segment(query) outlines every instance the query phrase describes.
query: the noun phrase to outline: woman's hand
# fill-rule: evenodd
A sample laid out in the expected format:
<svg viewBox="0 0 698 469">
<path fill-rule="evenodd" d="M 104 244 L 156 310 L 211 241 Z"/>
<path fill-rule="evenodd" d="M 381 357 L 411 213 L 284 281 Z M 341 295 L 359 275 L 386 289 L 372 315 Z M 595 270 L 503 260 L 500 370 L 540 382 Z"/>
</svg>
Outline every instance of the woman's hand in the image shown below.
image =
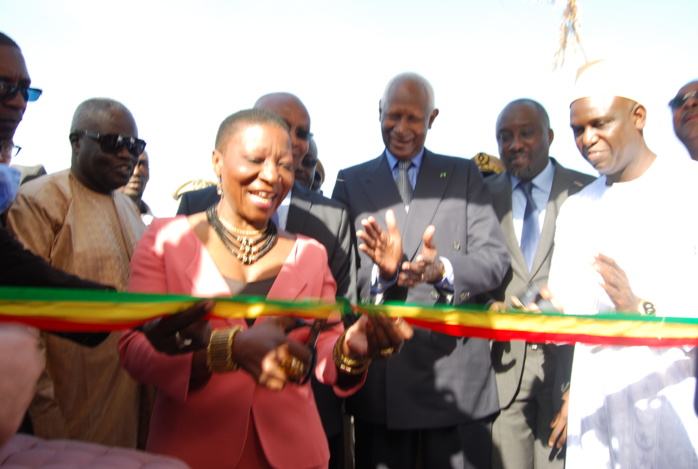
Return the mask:
<svg viewBox="0 0 698 469">
<path fill-rule="evenodd" d="M 348 357 L 373 359 L 377 357 L 388 358 L 392 355 L 398 353 L 402 347 L 404 340 L 408 340 L 412 337 L 414 332 L 411 326 L 400 317 L 395 321 L 384 316 L 370 316 L 362 315 L 351 327 L 347 329 L 342 347 L 342 353 Z"/>
<path fill-rule="evenodd" d="M 142 325 L 140 329 L 148 339 L 156 350 L 172 355 L 186 353 L 207 348 L 212 330 L 209 321 L 200 319 L 213 308 L 216 303 L 212 300 L 204 300 L 197 303 L 183 311 L 164 317 L 155 319 Z"/>
<path fill-rule="evenodd" d="M 253 376 L 259 385 L 263 386 L 270 390 L 279 391 L 283 389 L 288 381 L 297 381 L 299 376 L 294 376 L 293 370 L 297 370 L 303 376 L 311 365 L 312 353 L 308 347 L 287 337 L 285 331 L 289 327 L 295 323 L 295 319 L 288 317 L 273 317 L 237 334 L 233 344 L 233 360 L 242 368 Z"/>
</svg>

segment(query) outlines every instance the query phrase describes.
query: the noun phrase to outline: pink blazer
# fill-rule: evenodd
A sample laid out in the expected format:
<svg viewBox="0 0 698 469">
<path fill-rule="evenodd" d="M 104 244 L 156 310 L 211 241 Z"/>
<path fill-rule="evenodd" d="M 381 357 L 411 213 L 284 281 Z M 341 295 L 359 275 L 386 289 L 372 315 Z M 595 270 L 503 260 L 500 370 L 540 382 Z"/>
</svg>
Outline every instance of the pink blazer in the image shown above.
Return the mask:
<svg viewBox="0 0 698 469">
<path fill-rule="evenodd" d="M 180 457 L 194 468 L 235 468 L 244 446 L 249 421 L 252 417 L 267 460 L 275 467 L 284 468 L 325 466 L 329 459 L 329 451 L 310 385 L 287 385 L 282 392 L 271 392 L 260 386 L 244 371 L 216 375 L 200 390 L 188 392 L 192 354 L 170 356 L 157 352 L 141 332 L 131 331 L 124 334 L 119 343 L 121 362 L 136 380 L 156 386 L 158 390 L 147 446 L 148 451 Z M 231 296 L 228 284 L 220 274 L 208 252 L 193 231 L 184 216 L 171 219 L 155 219 L 140 241 L 131 262 L 130 291 L 187 294 L 200 297 Z M 299 235 L 295 245 L 268 294 L 268 298 L 287 300 L 314 298 L 334 301 L 336 285 L 327 264 L 327 255 L 323 246 L 316 241 Z M 341 325 L 320 335 L 317 346 L 318 354 L 317 376 L 320 381 L 329 384 L 336 383 L 337 372 L 331 357 L 332 348 L 341 330 Z M 234 325 L 247 326 L 244 320 L 214 320 L 210 322 L 214 329 Z M 307 339 L 308 327 L 291 332 L 290 337 L 300 341 Z M 334 387 L 338 395 L 345 396 L 356 390 L 344 391 Z"/>
</svg>

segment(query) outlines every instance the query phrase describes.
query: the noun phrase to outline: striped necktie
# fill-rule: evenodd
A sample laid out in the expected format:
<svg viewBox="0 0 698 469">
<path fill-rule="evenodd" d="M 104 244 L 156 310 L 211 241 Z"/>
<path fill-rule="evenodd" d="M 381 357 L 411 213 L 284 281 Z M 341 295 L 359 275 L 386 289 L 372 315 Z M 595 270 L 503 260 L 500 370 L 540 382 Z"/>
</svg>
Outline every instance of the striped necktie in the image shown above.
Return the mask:
<svg viewBox="0 0 698 469">
<path fill-rule="evenodd" d="M 398 161 L 398 175 L 396 181 L 398 191 L 403 201 L 406 210 L 408 210 L 412 198 L 413 192 L 411 184 L 409 180 L 408 174 L 408 170 L 412 165 L 412 161 Z"/>
</svg>

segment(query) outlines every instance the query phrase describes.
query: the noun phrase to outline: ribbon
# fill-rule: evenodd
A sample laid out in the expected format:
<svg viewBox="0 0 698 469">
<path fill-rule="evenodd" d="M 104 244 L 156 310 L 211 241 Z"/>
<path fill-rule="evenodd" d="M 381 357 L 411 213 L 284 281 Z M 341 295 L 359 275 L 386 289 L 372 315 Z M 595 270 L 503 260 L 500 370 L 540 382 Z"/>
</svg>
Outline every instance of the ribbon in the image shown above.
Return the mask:
<svg viewBox="0 0 698 469">
<path fill-rule="evenodd" d="M 522 340 L 532 342 L 582 343 L 606 345 L 644 345 L 658 347 L 698 345 L 698 318 L 655 317 L 617 314 L 601 314 L 586 316 L 551 313 L 529 313 L 514 311 L 499 313 L 487 311 L 485 307 L 472 305 L 458 307 L 439 305 L 431 306 L 403 304 L 361 305 L 352 307 L 347 300 L 340 298 L 337 303 L 324 303 L 316 301 L 290 302 L 267 300 L 262 297 L 239 296 L 234 298 L 215 298 L 216 305 L 208 317 L 225 318 L 253 318 L 269 315 L 290 315 L 307 319 L 326 319 L 331 313 L 339 311 L 344 315 L 353 311 L 360 314 L 381 314 L 393 318 L 402 317 L 415 326 L 456 336 L 473 337 L 494 340 Z M 41 329 L 61 331 L 112 331 L 132 328 L 156 318 L 182 311 L 202 299 L 189 296 L 129 293 L 87 290 L 0 287 L 0 322 L 17 322 Z"/>
</svg>

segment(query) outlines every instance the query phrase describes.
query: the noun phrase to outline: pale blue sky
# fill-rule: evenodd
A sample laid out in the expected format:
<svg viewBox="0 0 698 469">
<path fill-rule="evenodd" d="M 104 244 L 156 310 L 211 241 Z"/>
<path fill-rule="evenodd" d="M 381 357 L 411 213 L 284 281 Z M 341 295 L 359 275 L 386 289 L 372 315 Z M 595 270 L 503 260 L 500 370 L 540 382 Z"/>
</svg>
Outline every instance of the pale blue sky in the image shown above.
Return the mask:
<svg viewBox="0 0 698 469">
<path fill-rule="evenodd" d="M 338 169 L 376 157 L 383 150 L 378 119 L 378 103 L 387 80 L 404 70 L 421 73 L 433 83 L 440 113 L 427 139 L 427 148 L 440 153 L 469 157 L 482 150 L 497 155 L 494 127 L 498 113 L 507 102 L 523 96 L 539 100 L 548 110 L 556 136 L 550 153 L 565 165 L 588 172 L 593 171 L 576 150 L 568 123 L 568 97 L 576 70 L 584 62 L 580 52 L 569 58 L 563 70 L 551 71 L 562 9 L 547 3 L 516 0 L 477 1 L 331 0 L 290 1 L 181 0 L 0 0 L 0 29 L 17 41 L 23 51 L 34 85 L 45 90 L 40 100 L 30 104 L 14 140 L 23 147 L 17 164 L 44 164 L 50 173 L 70 166 L 69 125 L 75 107 L 86 98 L 105 96 L 120 100 L 132 110 L 151 156 L 151 179 L 144 198 L 160 216 L 172 215 L 177 207 L 170 194 L 182 183 L 193 178 L 213 179 L 210 158 L 218 125 L 229 114 L 252 105 L 258 96 L 275 90 L 296 93 L 309 109 L 320 157 L 328 172 L 323 192 L 330 195 Z M 635 58 L 638 79 L 646 82 L 648 121 L 645 134 L 651 148 L 663 158 L 689 158 L 674 136 L 667 102 L 683 83 L 698 77 L 698 2 L 694 0 L 637 1 L 580 0 L 583 40 L 590 60 L 620 56 Z"/>
</svg>

